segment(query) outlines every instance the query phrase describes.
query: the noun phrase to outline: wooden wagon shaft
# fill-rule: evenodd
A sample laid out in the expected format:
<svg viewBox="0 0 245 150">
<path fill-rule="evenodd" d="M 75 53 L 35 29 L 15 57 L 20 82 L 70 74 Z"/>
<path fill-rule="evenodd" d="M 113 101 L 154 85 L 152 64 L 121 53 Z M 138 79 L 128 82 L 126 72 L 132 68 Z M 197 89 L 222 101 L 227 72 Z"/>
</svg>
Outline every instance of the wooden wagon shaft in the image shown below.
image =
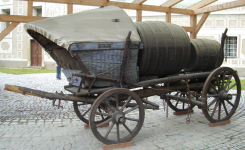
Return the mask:
<svg viewBox="0 0 245 150">
<path fill-rule="evenodd" d="M 20 93 L 29 95 L 34 96 L 45 98 L 52 100 L 56 99 L 63 100 L 76 101 L 80 101 L 88 103 L 93 103 L 96 99 L 98 97 L 80 97 L 74 96 L 71 94 L 65 94 L 51 93 L 38 90 L 36 90 L 28 88 L 17 86 L 16 86 L 5 84 L 5 86 L 4 90 Z"/>
</svg>

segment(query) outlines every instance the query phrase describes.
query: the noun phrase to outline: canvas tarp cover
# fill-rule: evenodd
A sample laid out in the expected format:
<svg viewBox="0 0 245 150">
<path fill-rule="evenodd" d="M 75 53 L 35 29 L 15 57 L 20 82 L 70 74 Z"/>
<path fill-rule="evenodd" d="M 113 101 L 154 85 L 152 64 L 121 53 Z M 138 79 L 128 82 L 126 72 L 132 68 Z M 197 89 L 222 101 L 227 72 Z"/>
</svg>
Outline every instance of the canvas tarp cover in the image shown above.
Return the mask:
<svg viewBox="0 0 245 150">
<path fill-rule="evenodd" d="M 62 16 L 54 17 L 36 21 L 30 22 L 25 24 L 25 30 L 32 30 L 42 35 L 50 40 L 54 42 L 58 45 L 67 49 L 69 49 L 69 46 L 74 43 L 91 42 L 124 42 L 130 30 L 132 32 L 131 36 L 131 40 L 137 42 L 141 41 L 136 28 L 130 17 L 127 15 L 123 9 L 113 6 L 107 6 L 109 7 L 104 7 L 73 14 Z M 118 19 L 118 22 L 115 22 L 115 19 Z"/>
</svg>

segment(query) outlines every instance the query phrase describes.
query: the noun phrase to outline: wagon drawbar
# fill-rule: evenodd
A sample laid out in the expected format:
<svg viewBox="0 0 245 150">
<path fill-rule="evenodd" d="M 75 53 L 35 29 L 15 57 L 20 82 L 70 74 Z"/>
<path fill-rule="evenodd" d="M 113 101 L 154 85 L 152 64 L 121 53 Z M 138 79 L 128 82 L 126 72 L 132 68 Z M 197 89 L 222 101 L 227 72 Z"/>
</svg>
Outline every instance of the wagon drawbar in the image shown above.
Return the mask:
<svg viewBox="0 0 245 150">
<path fill-rule="evenodd" d="M 190 113 L 195 106 L 202 110 L 205 117 L 212 123 L 217 123 L 228 121 L 235 112 L 238 106 L 241 94 L 241 87 L 239 78 L 236 72 L 232 68 L 226 67 L 220 67 L 224 58 L 223 45 L 225 40 L 227 29 L 222 36 L 221 44 L 210 40 L 200 40 L 190 41 L 186 32 L 180 26 L 162 22 L 143 22 L 134 24 L 124 11 L 114 6 L 110 6 L 76 14 L 37 21 L 26 24 L 25 28 L 30 35 L 37 41 L 63 69 L 69 84 L 63 88 L 72 94 L 55 93 L 51 93 L 19 86 L 5 85 L 5 90 L 46 98 L 54 101 L 66 100 L 73 101 L 74 110 L 80 120 L 89 125 L 95 137 L 104 144 L 115 144 L 128 142 L 134 138 L 138 133 L 143 125 L 145 113 L 144 109 L 159 109 L 159 105 L 148 100 L 147 97 L 156 95 L 166 102 L 168 106 L 176 112 L 185 112 Z M 54 29 L 50 22 L 56 22 L 64 20 L 66 31 L 59 25 Z M 102 16 L 109 13 L 113 15 L 107 15 L 103 20 L 99 20 L 95 26 L 90 23 L 98 20 L 97 15 Z M 96 37 L 90 27 L 95 27 L 99 34 Z M 74 16 L 80 15 L 81 20 L 73 20 Z M 88 14 L 92 16 L 90 22 L 86 17 Z M 91 34 L 87 37 L 84 35 L 79 36 L 76 34 Z M 100 127 L 109 125 L 105 129 Z M 82 27 L 83 23 L 88 26 Z M 76 38 L 71 37 L 74 33 Z M 187 118 L 189 124 L 190 118 Z"/>
</svg>

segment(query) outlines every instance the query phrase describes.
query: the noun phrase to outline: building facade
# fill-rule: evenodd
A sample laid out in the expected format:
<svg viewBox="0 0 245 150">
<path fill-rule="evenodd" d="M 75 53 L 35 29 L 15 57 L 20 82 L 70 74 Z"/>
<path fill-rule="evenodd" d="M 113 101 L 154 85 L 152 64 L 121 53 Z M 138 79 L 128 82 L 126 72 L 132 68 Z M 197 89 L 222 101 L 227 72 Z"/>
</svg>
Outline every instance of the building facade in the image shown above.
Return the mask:
<svg viewBox="0 0 245 150">
<path fill-rule="evenodd" d="M 238 71 L 240 76 L 245 76 L 245 7 L 239 7 L 237 8 L 221 11 L 211 13 L 198 33 L 196 38 L 206 38 L 216 40 L 220 42 L 222 34 L 227 27 L 228 29 L 228 38 L 225 45 L 225 54 L 227 58 L 225 62 L 224 60 L 223 66 L 228 66 L 233 68 Z M 36 66 L 48 68 L 55 68 L 55 63 L 49 55 L 30 37 L 24 29 L 24 23 L 20 23 L 15 29 L 0 42 L 0 67 L 21 68 L 34 67 Z M 67 15 L 67 8 L 66 4 L 49 3 L 37 2 L 33 2 L 33 16 L 51 17 L 63 15 Z M 18 15 L 27 15 L 27 1 L 4 0 L 0 0 L 0 10 L 1 14 Z M 145 12 L 143 10 L 142 21 L 165 21 L 165 13 Z M 190 16 L 186 15 L 182 15 L 172 14 L 171 22 L 180 26 L 190 26 Z M 73 13 L 89 10 L 97 7 L 73 5 Z M 136 10 L 124 10 L 127 12 L 134 22 L 136 21 Z M 0 26 L 0 30 L 2 31 L 11 23 L 1 22 Z M 197 22 L 201 19 L 202 15 L 197 15 Z M 211 5 L 220 4 L 217 2 Z"/>
</svg>

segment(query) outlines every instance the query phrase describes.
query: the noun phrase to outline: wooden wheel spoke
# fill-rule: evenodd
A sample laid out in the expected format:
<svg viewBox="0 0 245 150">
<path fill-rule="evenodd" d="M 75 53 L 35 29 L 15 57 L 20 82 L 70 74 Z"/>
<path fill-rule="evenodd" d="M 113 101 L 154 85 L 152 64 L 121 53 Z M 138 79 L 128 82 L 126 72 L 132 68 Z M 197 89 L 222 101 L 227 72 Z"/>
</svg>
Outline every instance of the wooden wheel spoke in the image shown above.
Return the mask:
<svg viewBox="0 0 245 150">
<path fill-rule="evenodd" d="M 88 113 L 91 108 L 91 107 L 82 115 L 83 116 L 84 116 Z"/>
<path fill-rule="evenodd" d="M 137 105 L 136 106 L 124 112 L 126 114 L 127 114 L 136 109 L 140 107 Z"/>
<path fill-rule="evenodd" d="M 110 110 L 114 112 L 115 110 L 110 107 L 110 105 L 105 101 L 107 100 L 103 100 L 104 103 L 108 106 Z"/>
<path fill-rule="evenodd" d="M 101 123 L 96 125 L 97 128 L 102 126 L 110 122 L 111 120 L 112 122 L 112 118 L 111 118 L 107 120 L 105 120 L 105 121 Z"/>
<path fill-rule="evenodd" d="M 113 115 L 109 114 L 100 112 L 95 112 L 95 114 L 103 116 L 106 116 L 111 117 Z"/>
<path fill-rule="evenodd" d="M 225 70 L 223 73 L 222 82 L 221 89 L 225 88 L 224 87 L 225 75 Z"/>
<path fill-rule="evenodd" d="M 184 110 L 185 103 L 183 101 L 183 108 Z"/>
<path fill-rule="evenodd" d="M 219 101 L 217 101 L 211 115 L 211 117 L 213 117 L 216 110 L 219 104 Z"/>
<path fill-rule="evenodd" d="M 116 96 L 116 110 L 120 110 L 118 108 L 119 99 L 118 101 L 118 94 L 116 94 L 115 98 Z"/>
<path fill-rule="evenodd" d="M 129 96 L 127 100 L 124 104 L 120 110 L 121 111 L 123 111 L 125 107 L 126 107 L 129 102 L 130 104 L 131 98 L 131 96 Z"/>
<path fill-rule="evenodd" d="M 210 83 L 210 87 L 215 90 L 216 93 L 220 93 L 219 92 L 212 83 Z"/>
<path fill-rule="evenodd" d="M 179 102 L 178 99 L 175 105 L 176 108 Z"/>
<path fill-rule="evenodd" d="M 221 110 L 221 102 L 219 102 L 218 117 L 218 120 L 220 120 Z"/>
<path fill-rule="evenodd" d="M 207 107 L 208 108 L 214 104 L 214 103 L 218 101 L 216 100 L 219 100 L 219 97 L 215 98 L 213 101 L 212 99 L 212 103 L 211 101 Z"/>
<path fill-rule="evenodd" d="M 228 100 L 226 100 L 230 105 L 234 107 L 234 105 Z"/>
<path fill-rule="evenodd" d="M 120 138 L 119 128 L 119 124 L 115 124 L 117 125 L 117 140 L 121 139 Z"/>
<path fill-rule="evenodd" d="M 227 92 L 235 86 L 238 84 L 236 83 L 235 83 L 225 91 L 227 91 Z"/>
<path fill-rule="evenodd" d="M 126 128 L 131 135 L 132 132 L 124 122 L 123 125 L 123 126 Z"/>
<path fill-rule="evenodd" d="M 229 75 L 228 79 L 224 88 L 225 90 L 227 88 L 233 75 L 232 73 L 231 75 Z"/>
<path fill-rule="evenodd" d="M 100 113 L 102 113 L 100 106 L 99 108 L 98 108 Z M 102 119 L 104 120 L 104 116 L 105 115 L 101 114 Z M 104 114 L 106 114 L 105 112 Z"/>
<path fill-rule="evenodd" d="M 218 91 L 220 91 L 220 84 L 219 79 L 217 74 L 216 79 L 217 83 Z"/>
<path fill-rule="evenodd" d="M 115 123 L 112 122 L 112 123 L 106 133 L 104 137 L 107 138 Z"/>
<path fill-rule="evenodd" d="M 224 102 L 222 103 L 225 111 L 227 117 L 229 115 L 226 107 Z"/>
<path fill-rule="evenodd" d="M 139 122 L 139 119 L 132 118 L 126 117 L 125 118 L 125 119 L 133 121 Z"/>
</svg>

